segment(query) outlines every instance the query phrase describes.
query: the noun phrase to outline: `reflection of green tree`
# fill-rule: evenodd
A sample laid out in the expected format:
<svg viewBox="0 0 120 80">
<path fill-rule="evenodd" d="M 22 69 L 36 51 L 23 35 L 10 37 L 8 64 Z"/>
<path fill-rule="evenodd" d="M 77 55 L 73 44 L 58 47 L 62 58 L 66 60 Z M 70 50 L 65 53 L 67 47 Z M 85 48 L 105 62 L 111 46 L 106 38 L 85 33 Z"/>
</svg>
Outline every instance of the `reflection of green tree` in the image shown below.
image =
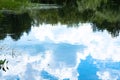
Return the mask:
<svg viewBox="0 0 120 80">
<path fill-rule="evenodd" d="M 67 7 L 58 9 L 53 9 L 43 10 L 45 9 L 37 11 L 33 11 L 32 10 L 31 15 L 36 21 L 37 19 L 37 23 L 35 24 L 40 24 L 44 23 L 51 24 L 57 24 L 59 21 L 61 24 L 65 24 L 72 25 L 80 23 L 79 22 L 79 15 L 77 11 L 75 10 L 77 9 L 71 8 L 68 9 Z"/>
<path fill-rule="evenodd" d="M 68 5 L 72 7 L 77 6 L 76 1 L 77 0 L 29 0 L 32 2 L 36 3 L 49 4 L 56 4 L 65 6 L 69 6 Z"/>
<path fill-rule="evenodd" d="M 100 31 L 106 30 L 114 37 L 118 36 L 120 31 L 120 21 L 118 22 L 112 22 L 102 21 L 102 23 L 100 23 L 94 22 L 93 30 L 95 31 L 98 30 L 102 30 Z M 98 26 L 100 27 L 97 27 Z"/>
<path fill-rule="evenodd" d="M 13 10 L 17 9 L 17 10 L 21 8 L 22 7 L 26 7 L 24 6 L 28 5 L 29 0 L 0 0 L 0 11 L 2 9 L 6 10 L 4 9 L 12 9 Z"/>
<path fill-rule="evenodd" d="M 102 30 L 100 31 L 107 30 L 110 34 L 111 32 L 112 36 L 118 36 L 120 28 L 120 24 L 119 26 L 120 20 L 120 1 L 118 0 L 74 0 L 77 2 L 71 3 L 72 0 L 69 1 L 69 3 L 64 3 L 68 1 L 69 0 L 64 0 L 62 4 L 66 4 L 67 5 L 62 8 L 58 9 L 41 10 L 40 9 L 38 13 L 36 10 L 36 16 L 35 18 L 35 14 L 34 17 L 38 22 L 36 23 L 40 24 L 38 23 L 42 23 L 46 22 L 44 23 L 57 24 L 59 21 L 62 24 L 67 24 L 69 26 L 75 26 L 75 25 L 77 26 L 79 22 L 90 22 L 94 24 L 94 31 L 97 30 Z M 71 5 L 74 5 L 72 8 Z M 32 12 L 33 15 L 35 12 Z M 77 7 L 76 5 L 77 3 Z"/>
<path fill-rule="evenodd" d="M 76 26 L 80 23 L 79 22 L 85 23 L 83 22 L 90 22 L 94 24 L 93 29 L 94 31 L 99 30 L 104 31 L 102 30 L 107 30 L 108 32 L 112 34 L 112 36 L 118 36 L 120 28 L 120 1 L 118 0 L 30 0 L 34 2 L 47 3 L 51 4 L 54 3 L 61 5 L 63 5 L 63 8 L 57 9 L 50 9 L 46 10 L 44 9 L 38 10 L 34 10 L 30 11 L 30 16 L 32 16 L 34 20 L 34 23 L 38 25 L 39 24 L 45 23 L 50 24 L 57 24 L 59 21 L 62 24 L 66 24 L 69 26 L 67 27 Z M 19 17 L 15 15 L 11 14 L 11 17 L 4 17 L 0 15 L 0 27 L 2 26 L 4 26 L 4 31 L 3 29 L 2 31 L 3 27 L 0 29 L 0 31 L 2 34 L 0 37 L 3 38 L 5 37 L 4 33 L 17 33 L 15 34 L 19 36 L 11 35 L 14 39 L 18 39 L 24 30 L 22 30 L 22 28 L 27 30 L 27 28 L 25 26 L 29 26 L 30 27 L 30 22 L 31 22 L 29 18 L 27 17 L 23 19 L 19 13 Z M 6 29 L 8 28 L 4 25 L 8 24 L 6 25 L 11 27 L 9 28 L 11 29 Z M 25 27 L 19 27 L 17 26 L 22 26 L 23 24 L 24 26 Z M 10 21 L 5 21 L 8 19 Z M 25 25 L 25 24 L 29 24 L 29 25 Z M 20 0 L 19 1 L 16 2 L 20 2 Z M 19 31 L 20 29 L 21 31 L 21 32 Z M 0 0 L 2 1 L 4 0 Z"/>
<path fill-rule="evenodd" d="M 1 12 L 2 16 L 3 15 L 0 20 L 0 30 L 1 28 L 0 33 L 0 39 L 1 39 L 5 38 L 6 34 L 10 34 L 10 35 L 13 39 L 18 40 L 23 33 L 24 32 L 29 32 L 31 25 L 31 19 L 28 13 L 24 12 L 26 13 L 17 13 L 6 11 Z"/>
<path fill-rule="evenodd" d="M 86 20 L 90 19 L 91 20 L 89 21 L 94 23 L 94 30 L 100 30 L 104 31 L 102 30 L 107 30 L 108 32 L 112 34 L 112 36 L 117 36 L 119 35 L 120 27 L 120 4 L 119 6 L 120 2 L 119 0 L 78 0 L 78 10 L 80 11 L 84 11 L 88 9 L 93 11 L 93 13 L 94 11 L 93 16 L 87 18 Z M 88 13 L 90 13 L 89 11 Z"/>
</svg>

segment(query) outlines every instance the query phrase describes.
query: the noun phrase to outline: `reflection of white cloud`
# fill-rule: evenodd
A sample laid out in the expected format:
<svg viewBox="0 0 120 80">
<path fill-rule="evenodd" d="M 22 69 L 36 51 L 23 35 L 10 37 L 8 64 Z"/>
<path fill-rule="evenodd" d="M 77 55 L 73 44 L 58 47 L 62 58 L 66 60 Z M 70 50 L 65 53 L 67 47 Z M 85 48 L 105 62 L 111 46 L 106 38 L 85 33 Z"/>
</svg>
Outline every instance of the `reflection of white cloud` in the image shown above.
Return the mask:
<svg viewBox="0 0 120 80">
<path fill-rule="evenodd" d="M 65 78 L 68 78 L 72 80 L 77 80 L 77 72 L 76 68 L 67 66 L 67 65 L 56 60 L 53 60 L 55 59 L 51 56 L 53 56 L 53 52 L 51 51 L 45 51 L 44 54 L 41 54 L 41 53 L 37 55 L 33 56 L 27 55 L 29 54 L 24 53 L 19 56 L 15 57 L 17 58 L 12 58 L 11 56 L 7 56 L 8 61 L 9 59 L 9 63 L 8 65 L 10 69 L 6 72 L 2 72 L 2 76 L 1 79 L 4 78 L 2 79 L 7 79 L 7 77 L 13 76 L 13 78 L 10 79 L 13 80 L 11 79 L 16 79 L 18 78 L 22 80 L 45 80 L 40 76 L 41 72 L 41 71 L 45 70 L 46 71 L 52 75 L 58 78 L 60 79 L 58 80 L 61 80 Z M 61 66 L 59 66 L 55 64 L 59 64 Z M 17 75 L 17 77 L 14 77 L 15 76 Z M 58 57 L 60 56 L 55 56 Z"/>
<path fill-rule="evenodd" d="M 76 28 L 68 28 L 65 26 L 57 26 L 57 27 L 49 25 L 42 25 L 39 27 L 37 27 L 33 28 L 32 33 L 34 33 L 35 37 L 39 40 L 42 41 L 46 41 L 51 40 L 51 42 L 56 43 L 60 43 L 62 42 L 72 44 L 81 44 L 87 46 L 87 51 L 92 57 L 96 59 L 103 60 L 110 59 L 114 61 L 120 61 L 120 52 L 119 48 L 120 50 L 120 45 L 118 45 L 119 40 L 120 42 L 120 37 L 116 38 L 112 38 L 106 31 L 102 32 L 104 33 L 100 32 L 93 33 L 91 26 L 89 23 L 85 23 L 87 24 L 80 24 L 80 27 Z"/>
<path fill-rule="evenodd" d="M 22 53 L 21 56 L 20 56 L 13 58 L 12 57 L 8 55 L 7 58 L 10 62 L 9 63 L 10 70 L 9 70 L 5 73 L 6 72 L 2 72 L 3 79 L 5 76 L 16 75 L 21 79 L 24 80 L 30 78 L 27 76 L 31 76 L 31 79 L 39 80 L 43 80 L 43 79 L 40 75 L 42 70 L 48 71 L 47 72 L 51 75 L 53 75 L 61 80 L 65 78 L 70 78 L 70 80 L 78 80 L 78 74 L 77 69 L 81 59 L 85 60 L 88 55 L 91 55 L 94 59 L 101 60 L 111 60 L 116 62 L 120 62 L 120 45 L 118 45 L 119 41 L 120 41 L 120 37 L 114 39 L 109 36 L 107 32 L 102 33 L 100 32 L 93 33 L 91 27 L 91 26 L 89 23 L 85 24 L 80 24 L 80 27 L 76 28 L 67 28 L 65 25 L 63 26 L 60 25 L 56 27 L 55 26 L 47 25 L 42 25 L 39 27 L 33 27 L 32 30 L 28 36 L 30 37 L 29 39 L 31 40 L 27 41 L 26 34 L 17 42 L 20 44 L 33 44 L 34 46 L 34 43 L 37 44 L 37 41 L 42 42 L 51 43 L 56 44 L 65 43 L 73 45 L 82 45 L 86 46 L 86 49 L 83 51 L 77 51 L 73 53 L 66 55 L 65 58 L 72 58 L 73 62 L 71 62 L 71 65 L 73 66 L 67 66 L 70 64 L 68 63 L 69 59 L 62 60 L 64 59 L 59 57 L 64 56 L 64 54 L 60 54 L 54 53 L 54 50 L 56 49 L 50 48 L 49 49 L 49 50 L 42 53 L 38 53 L 37 55 L 31 56 L 31 55 L 26 53 Z M 97 72 L 97 76 L 98 75 L 100 79 L 105 80 L 116 80 L 118 77 L 114 75 L 114 76 L 108 71 L 104 71 L 102 72 Z M 28 67 L 28 63 L 29 65 L 31 67 Z M 11 41 L 11 42 L 15 44 L 15 43 Z M 51 47 L 54 45 L 50 46 Z M 2 59 L 4 58 L 3 56 Z M 73 63 L 74 61 L 74 65 Z"/>
<path fill-rule="evenodd" d="M 47 50 L 46 54 L 42 60 L 41 58 L 41 61 L 34 65 L 32 66 L 36 69 L 39 70 L 43 70 L 43 69 L 48 72 L 52 75 L 53 75 L 59 78 L 60 80 L 66 78 L 70 78 L 72 80 L 77 80 L 77 70 L 73 67 L 68 67 L 68 66 L 63 63 L 65 62 L 62 63 L 56 60 L 55 61 L 53 57 L 52 57 L 54 54 L 48 51 Z M 59 56 L 56 56 L 56 59 L 58 57 L 59 59 Z"/>
<path fill-rule="evenodd" d="M 77 44 L 81 44 L 85 46 L 87 46 L 86 51 L 85 49 L 82 53 L 80 52 L 77 53 L 77 62 L 76 66 L 77 68 L 79 64 L 81 59 L 87 59 L 85 58 L 89 55 L 93 56 L 91 57 L 98 60 L 110 60 L 116 62 L 120 62 L 120 45 L 118 45 L 119 41 L 120 41 L 120 37 L 114 38 L 111 37 L 106 31 L 102 32 L 98 32 L 94 33 L 92 31 L 91 26 L 88 22 L 88 24 L 80 25 L 80 27 L 76 28 L 68 28 L 65 26 L 56 27 L 50 26 L 44 27 L 46 26 L 42 26 L 34 28 L 32 32 L 34 33 L 38 33 L 39 34 L 35 34 L 35 36 L 38 40 L 43 41 L 51 40 L 54 43 L 60 43 Z M 109 80 L 109 79 L 111 75 L 107 73 L 106 73 L 102 75 L 106 75 L 104 77 L 108 78 L 108 80 Z M 41 37 L 42 35 L 42 39 Z M 45 34 L 42 34 L 43 33 Z"/>
<path fill-rule="evenodd" d="M 98 71 L 97 74 L 99 79 L 102 80 L 119 80 L 120 78 L 120 72 L 115 70 L 105 70 L 103 71 Z"/>
<path fill-rule="evenodd" d="M 72 44 L 73 43 L 77 43 L 81 42 L 81 41 L 82 37 L 84 40 L 82 40 L 82 43 L 84 41 L 86 43 L 89 41 L 88 38 L 91 39 L 90 37 L 92 37 L 87 34 L 92 32 L 90 25 L 91 24 L 86 24 L 81 27 L 79 28 L 68 28 L 65 26 L 58 26 L 56 27 L 48 25 L 44 25 L 39 27 L 34 27 L 32 31 L 32 34 L 35 34 L 35 37 L 41 41 L 46 41 L 48 39 L 54 42 L 54 43 L 58 43 L 63 42 Z M 86 38 L 85 35 L 88 35 Z"/>
</svg>

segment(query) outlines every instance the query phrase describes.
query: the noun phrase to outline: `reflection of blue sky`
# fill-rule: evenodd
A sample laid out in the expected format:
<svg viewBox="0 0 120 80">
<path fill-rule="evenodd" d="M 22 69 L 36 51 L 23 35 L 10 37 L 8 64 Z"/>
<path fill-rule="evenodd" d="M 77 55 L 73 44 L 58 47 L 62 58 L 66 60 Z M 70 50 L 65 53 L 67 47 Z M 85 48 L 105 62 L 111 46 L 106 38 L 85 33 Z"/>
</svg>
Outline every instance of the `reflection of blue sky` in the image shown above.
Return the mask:
<svg viewBox="0 0 120 80">
<path fill-rule="evenodd" d="M 0 42 L 0 47 L 2 47 L 1 51 L 0 52 L 1 56 L 0 57 L 1 59 L 6 58 L 10 61 L 8 65 L 10 69 L 6 72 L 0 71 L 0 74 L 1 80 L 53 80 L 99 80 L 97 79 L 104 80 L 119 80 L 120 78 L 120 67 L 119 69 L 120 63 L 120 37 L 114 38 L 111 37 L 105 30 L 102 34 L 102 32 L 97 32 L 93 33 L 92 29 L 90 24 L 80 24 L 78 28 L 68 28 L 64 25 L 60 25 L 60 24 L 54 26 L 50 25 L 42 24 L 44 25 L 40 25 L 40 27 L 32 27 L 32 29 L 29 35 L 28 36 L 25 32 L 23 35 L 18 41 L 13 41 L 9 36 L 4 40 Z M 13 55 L 14 53 L 15 57 L 11 56 L 11 54 Z M 3 54 L 4 52 L 5 56 Z"/>
<path fill-rule="evenodd" d="M 41 70 L 41 75 L 40 76 L 44 78 L 42 79 L 53 80 L 58 80 L 58 78 L 54 76 L 43 70 L 42 72 Z"/>
<path fill-rule="evenodd" d="M 91 56 L 89 56 L 85 59 L 87 60 L 81 60 L 81 62 L 78 67 L 78 71 L 80 75 L 79 74 L 78 79 L 83 80 L 97 80 L 98 79 L 96 73 L 98 69 L 95 67 L 97 66 L 93 64 L 93 60 L 92 60 Z"/>
<path fill-rule="evenodd" d="M 81 52 L 84 48 L 84 46 L 80 45 L 73 45 L 62 43 L 63 44 L 58 44 L 58 45 L 54 51 L 54 55 L 53 55 L 55 60 L 61 62 L 66 62 L 64 63 L 68 66 L 72 66 L 73 64 L 73 67 L 76 63 L 76 59 L 77 57 L 76 52 L 80 51 L 81 49 Z M 60 57 L 57 57 L 58 56 Z M 66 61 L 66 59 L 67 59 L 67 60 Z M 72 62 L 72 63 L 71 64 L 71 62 Z"/>
</svg>

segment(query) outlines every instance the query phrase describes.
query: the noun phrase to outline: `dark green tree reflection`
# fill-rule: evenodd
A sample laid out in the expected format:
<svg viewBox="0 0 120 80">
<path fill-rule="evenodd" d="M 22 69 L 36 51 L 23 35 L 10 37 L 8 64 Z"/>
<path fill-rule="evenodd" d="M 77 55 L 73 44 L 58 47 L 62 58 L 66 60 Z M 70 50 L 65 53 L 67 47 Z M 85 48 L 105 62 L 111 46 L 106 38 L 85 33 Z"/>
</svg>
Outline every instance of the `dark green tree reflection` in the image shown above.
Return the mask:
<svg viewBox="0 0 120 80">
<path fill-rule="evenodd" d="M 114 37 L 118 36 L 119 35 L 120 27 L 120 1 L 118 0 L 31 0 L 31 2 L 34 2 L 48 4 L 56 4 L 64 6 L 62 8 L 52 9 L 42 9 L 30 10 L 27 12 L 20 13 L 16 13 L 9 11 L 1 11 L 0 14 L 0 39 L 4 39 L 6 36 L 6 34 L 9 34 L 14 40 L 18 40 L 23 33 L 23 32 L 27 32 L 27 34 L 30 30 L 32 22 L 34 25 L 38 25 L 43 23 L 50 24 L 54 24 L 52 25 L 59 23 L 68 25 L 68 27 L 78 27 L 79 22 L 80 23 L 84 23 L 88 22 L 93 24 L 93 31 L 98 31 L 98 30 L 102 31 L 106 30 Z M 34 22 L 32 21 L 33 19 L 34 21 Z"/>
<path fill-rule="evenodd" d="M 28 33 L 30 31 L 31 23 L 32 20 L 27 12 L 21 13 L 15 13 L 11 11 L 3 11 L 2 13 L 1 11 L 0 22 L 0 39 L 1 39 L 5 38 L 8 33 L 14 40 L 18 40 L 23 33 L 23 32 L 27 32 Z"/>
<path fill-rule="evenodd" d="M 102 30 L 106 30 L 114 37 L 119 35 L 120 27 L 120 1 L 118 0 L 78 0 L 77 2 L 78 6 L 78 9 L 80 12 L 84 12 L 88 18 L 85 19 L 87 20 L 91 20 L 89 21 L 93 23 L 93 29 L 94 31 L 99 30 L 104 31 Z M 88 13 L 87 15 L 84 11 L 87 10 L 91 10 L 86 12 Z M 88 15 L 93 14 L 90 16 Z"/>
<path fill-rule="evenodd" d="M 59 0 L 54 0 L 52 1 L 57 1 L 55 2 L 53 3 L 60 4 L 58 3 L 57 2 L 60 2 L 63 7 L 64 8 L 57 9 L 41 10 L 32 12 L 32 14 L 34 14 L 36 13 L 36 17 L 35 15 L 32 17 L 35 18 L 38 22 L 36 24 L 42 23 L 57 24 L 59 21 L 62 24 L 67 24 L 69 28 L 70 27 L 77 26 L 80 22 L 83 23 L 90 22 L 88 23 L 93 23 L 93 31 L 101 30 L 100 31 L 106 30 L 114 37 L 118 36 L 119 35 L 120 27 L 120 1 L 118 0 L 74 0 L 73 4 L 72 1 L 73 0 L 68 1 L 70 0 L 64 0 L 62 3 L 61 0 L 58 1 Z M 41 2 L 42 4 L 42 0 L 38 0 Z M 33 0 L 35 1 L 37 0 Z"/>
</svg>

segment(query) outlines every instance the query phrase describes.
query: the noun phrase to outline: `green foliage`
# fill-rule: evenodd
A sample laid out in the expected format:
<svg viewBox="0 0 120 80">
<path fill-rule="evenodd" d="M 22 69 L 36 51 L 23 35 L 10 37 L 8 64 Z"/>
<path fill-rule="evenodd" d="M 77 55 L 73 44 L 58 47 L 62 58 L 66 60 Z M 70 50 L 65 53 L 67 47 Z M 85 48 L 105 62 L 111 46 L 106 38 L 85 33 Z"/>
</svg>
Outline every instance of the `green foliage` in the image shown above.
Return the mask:
<svg viewBox="0 0 120 80">
<path fill-rule="evenodd" d="M 100 31 L 107 30 L 110 34 L 111 32 L 112 37 L 113 35 L 114 37 L 119 35 L 120 27 L 120 1 L 118 0 L 77 0 L 78 8 L 78 10 L 79 12 L 84 14 L 84 17 L 86 17 L 86 19 L 84 18 L 82 18 L 86 20 L 84 21 L 89 21 L 94 24 L 93 28 L 94 32 L 96 30 L 102 30 Z M 87 12 L 89 14 L 86 14 L 85 10 L 86 12 L 86 10 L 90 10 Z M 89 11 L 92 11 L 93 12 L 91 16 L 88 16 L 92 13 Z"/>
<path fill-rule="evenodd" d="M 0 0 L 0 10 L 4 10 L 7 9 L 7 10 L 9 9 L 13 10 L 20 9 L 20 8 L 25 6 L 29 3 L 28 2 L 27 0 Z"/>
<path fill-rule="evenodd" d="M 6 34 L 13 34 L 11 35 L 10 35 L 14 40 L 18 40 L 23 33 L 24 32 L 28 33 L 30 29 L 32 20 L 27 12 L 19 13 L 11 12 L 7 11 L 4 11 L 0 13 L 5 17 L 1 17 L 0 24 L 0 34 L 3 34 L 1 35 L 0 35 L 0 39 L 4 39 L 6 36 Z"/>
<path fill-rule="evenodd" d="M 3 65 L 5 62 L 5 60 L 0 60 L 0 65 Z"/>
<path fill-rule="evenodd" d="M 28 17 L 24 20 L 19 13 L 15 13 L 11 15 L 8 14 L 3 16 L 0 12 L 0 27 L 5 30 L 5 32 L 2 30 L 0 31 L 2 35 L 2 33 L 16 33 L 15 37 L 14 35 L 11 35 L 12 38 L 16 40 L 22 35 L 22 32 L 27 31 L 29 30 L 31 25 L 34 24 L 34 25 L 38 25 L 44 23 L 48 24 L 52 24 L 54 25 L 60 22 L 61 24 L 65 24 L 69 27 L 75 26 L 78 27 L 79 22 L 84 23 L 88 22 L 93 23 L 93 29 L 94 31 L 99 30 L 104 31 L 102 30 L 107 30 L 113 36 L 118 36 L 120 29 L 120 4 L 119 6 L 120 2 L 119 0 L 73 0 L 75 1 L 71 0 L 54 0 L 50 1 L 48 0 L 48 2 L 43 0 L 38 0 L 38 1 L 46 3 L 51 3 L 49 4 L 53 3 L 51 2 L 64 5 L 63 8 L 53 9 L 39 9 L 40 5 L 37 5 L 38 9 L 37 11 L 37 7 L 35 10 L 31 8 L 30 8 L 28 12 L 30 16 Z M 22 6 L 21 4 L 25 4 L 28 2 L 25 0 L 14 0 L 12 1 L 18 3 L 21 5 L 15 5 L 20 7 Z M 16 4 L 11 4 L 12 2 L 8 0 L 1 0 L 0 2 L 4 2 L 7 1 L 11 3 L 5 5 L 14 5 Z M 6 36 L 4 35 L 0 36 L 0 38 L 2 39 Z M 31 4 L 29 3 L 31 7 L 35 7 L 34 4 Z M 29 17 L 31 16 L 33 18 L 34 22 Z M 18 17 L 13 17 L 13 16 L 17 16 Z M 15 6 L 12 8 L 14 9 Z M 9 17 L 6 16 L 10 15 L 9 16 Z M 9 30 L 8 28 L 9 25 Z M 11 22 L 8 22 L 9 21 Z M 32 21 L 32 24 L 31 23 Z"/>
<path fill-rule="evenodd" d="M 8 62 L 5 58 L 4 60 L 0 60 L 0 69 L 1 69 L 6 72 L 6 68 L 7 70 L 10 69 L 6 66 L 5 66 Z"/>
<path fill-rule="evenodd" d="M 96 10 L 96 8 L 101 6 L 101 3 L 106 3 L 108 1 L 106 0 L 77 0 L 77 3 L 79 11 L 84 11 L 82 10 L 89 9 Z"/>
</svg>

